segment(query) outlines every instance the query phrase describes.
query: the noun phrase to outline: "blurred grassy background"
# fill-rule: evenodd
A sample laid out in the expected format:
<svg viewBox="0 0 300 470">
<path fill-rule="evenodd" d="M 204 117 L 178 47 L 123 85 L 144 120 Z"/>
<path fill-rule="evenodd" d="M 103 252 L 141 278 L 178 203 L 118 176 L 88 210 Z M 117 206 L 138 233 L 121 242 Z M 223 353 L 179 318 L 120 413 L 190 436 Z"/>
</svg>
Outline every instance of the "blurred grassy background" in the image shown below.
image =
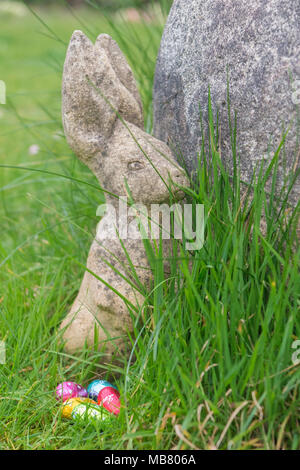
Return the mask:
<svg viewBox="0 0 300 470">
<path fill-rule="evenodd" d="M 146 128 L 151 131 L 151 117 L 152 83 L 155 61 L 163 25 L 162 16 L 151 24 L 136 22 L 128 24 L 126 20 L 126 9 L 117 18 L 92 7 L 86 6 L 72 10 L 58 2 L 59 7 L 50 1 L 50 9 L 40 8 L 34 10 L 48 26 L 44 26 L 24 5 L 16 14 L 0 8 L 1 29 L 0 36 L 0 79 L 6 83 L 7 91 L 7 106 L 0 106 L 0 161 L 7 164 L 29 166 L 41 169 L 72 172 L 79 168 L 79 174 L 84 175 L 89 180 L 94 180 L 90 172 L 73 157 L 64 140 L 61 121 L 61 78 L 67 44 L 74 29 L 82 29 L 93 41 L 102 31 L 110 34 L 118 40 L 130 63 L 134 62 L 134 70 L 144 103 Z M 27 172 L 2 170 L 0 174 L 2 206 L 5 212 L 6 222 L 2 220 L 3 233 L 6 240 L 5 245 L 10 248 L 24 239 L 25 221 L 32 212 L 32 203 L 38 212 L 47 212 L 48 209 L 36 206 L 37 202 L 28 202 L 28 193 L 38 193 L 40 198 L 45 202 L 57 205 L 61 187 L 60 179 L 51 178 L 51 184 L 47 184 L 47 178 L 43 175 L 37 176 Z M 40 228 L 42 221 L 36 220 L 36 229 Z M 66 204 L 65 187 L 62 198 Z M 143 47 L 138 47 L 141 42 Z"/>
</svg>

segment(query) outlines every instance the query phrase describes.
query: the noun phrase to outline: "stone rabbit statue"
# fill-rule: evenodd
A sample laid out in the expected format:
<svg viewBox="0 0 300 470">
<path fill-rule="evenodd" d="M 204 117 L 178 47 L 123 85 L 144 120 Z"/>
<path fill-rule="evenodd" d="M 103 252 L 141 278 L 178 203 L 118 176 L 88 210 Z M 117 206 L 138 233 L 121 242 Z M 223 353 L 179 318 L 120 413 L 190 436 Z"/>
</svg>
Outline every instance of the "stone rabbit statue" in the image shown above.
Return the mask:
<svg viewBox="0 0 300 470">
<path fill-rule="evenodd" d="M 154 203 L 169 203 L 170 187 L 166 182 L 175 182 L 175 200 L 180 200 L 185 195 L 177 186 L 186 186 L 188 182 L 183 170 L 178 165 L 167 145 L 146 133 L 143 129 L 143 114 L 140 96 L 131 70 L 116 42 L 106 34 L 101 34 L 94 45 L 81 31 L 74 31 L 66 55 L 63 76 L 62 103 L 63 124 L 68 143 L 77 156 L 90 168 L 106 192 L 106 202 L 114 207 L 118 220 L 119 204 L 118 199 L 128 195 L 128 187 L 134 201 L 143 204 L 147 207 Z M 66 350 L 71 353 L 83 347 L 85 343 L 93 346 L 96 337 L 99 349 L 104 350 L 108 361 L 115 354 L 126 354 L 128 350 L 128 332 L 132 332 L 133 328 L 131 316 L 125 299 L 135 306 L 141 306 L 144 299 L 140 291 L 126 281 L 130 276 L 130 264 L 125 253 L 124 246 L 128 254 L 141 282 L 145 285 L 152 279 L 142 239 L 121 239 L 116 225 L 113 234 L 111 227 L 105 233 L 105 216 L 100 223 L 102 231 L 99 236 L 99 228 L 90 249 L 87 262 L 87 268 L 78 294 L 68 314 L 61 325 Z"/>
</svg>

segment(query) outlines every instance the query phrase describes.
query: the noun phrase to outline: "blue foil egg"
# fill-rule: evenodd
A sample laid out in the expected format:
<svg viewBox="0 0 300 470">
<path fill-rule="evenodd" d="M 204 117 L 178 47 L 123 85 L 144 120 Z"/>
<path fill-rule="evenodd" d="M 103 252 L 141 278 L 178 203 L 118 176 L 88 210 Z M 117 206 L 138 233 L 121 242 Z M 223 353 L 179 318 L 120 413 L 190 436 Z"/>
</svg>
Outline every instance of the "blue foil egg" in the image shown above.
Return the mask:
<svg viewBox="0 0 300 470">
<path fill-rule="evenodd" d="M 99 394 L 102 389 L 106 387 L 111 387 L 118 391 L 117 387 L 105 380 L 94 380 L 89 384 L 87 388 L 87 392 L 89 397 L 90 398 L 96 401 L 97 401 L 98 397 Z"/>
</svg>

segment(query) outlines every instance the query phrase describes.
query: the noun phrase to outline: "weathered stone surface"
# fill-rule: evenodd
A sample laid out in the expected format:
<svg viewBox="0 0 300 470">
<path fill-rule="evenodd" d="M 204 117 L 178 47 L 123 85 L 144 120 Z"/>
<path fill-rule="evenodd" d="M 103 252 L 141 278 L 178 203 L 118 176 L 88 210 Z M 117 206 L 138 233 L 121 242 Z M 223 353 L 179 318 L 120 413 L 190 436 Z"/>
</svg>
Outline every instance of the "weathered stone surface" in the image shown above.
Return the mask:
<svg viewBox="0 0 300 470">
<path fill-rule="evenodd" d="M 201 138 L 199 122 L 199 106 L 203 114 L 203 122 L 207 121 L 208 88 L 210 84 L 213 108 L 220 110 L 221 140 L 222 158 L 230 169 L 232 164 L 226 93 L 228 66 L 232 110 L 236 110 L 238 119 L 238 140 L 242 178 L 249 182 L 254 166 L 263 159 L 269 162 L 282 137 L 282 129 L 290 127 L 285 146 L 286 169 L 293 172 L 299 151 L 297 140 L 297 104 L 300 100 L 300 0 L 175 0 L 164 31 L 156 68 L 154 91 L 154 135 L 181 150 L 189 171 L 195 166 L 197 152 L 201 147 Z M 300 195 L 299 178 L 290 199 L 294 204 Z M 283 162 L 280 166 L 280 176 L 283 181 L 285 171 Z"/>
<path fill-rule="evenodd" d="M 85 342 L 89 345 L 94 345 L 95 330 L 98 330 L 98 346 L 105 349 L 108 361 L 116 351 L 126 354 L 128 333 L 133 331 L 132 320 L 124 298 L 134 306 L 142 306 L 144 298 L 138 288 L 133 287 L 135 282 L 126 252 L 129 256 L 141 283 L 148 286 L 151 275 L 142 239 L 123 238 L 119 230 L 119 199 L 128 195 L 125 178 L 133 200 L 148 207 L 153 203 L 164 203 L 169 201 L 169 183 L 170 179 L 183 186 L 188 184 L 186 176 L 175 160 L 167 144 L 145 133 L 143 129 L 143 117 L 141 101 L 133 75 L 117 44 L 107 35 L 100 35 L 94 46 L 82 32 L 75 31 L 70 42 L 64 67 L 62 96 L 63 100 L 62 114 L 65 133 L 69 144 L 78 157 L 93 171 L 103 188 L 116 196 L 107 195 L 107 202 L 115 212 L 115 221 L 111 217 L 111 212 L 106 214 L 98 225 L 96 237 L 92 244 L 87 261 L 87 268 L 77 297 L 62 324 L 66 350 L 71 353 L 83 347 Z M 175 188 L 174 193 L 175 199 L 180 200 L 183 196 L 183 192 Z M 170 245 L 168 239 L 166 245 Z"/>
</svg>

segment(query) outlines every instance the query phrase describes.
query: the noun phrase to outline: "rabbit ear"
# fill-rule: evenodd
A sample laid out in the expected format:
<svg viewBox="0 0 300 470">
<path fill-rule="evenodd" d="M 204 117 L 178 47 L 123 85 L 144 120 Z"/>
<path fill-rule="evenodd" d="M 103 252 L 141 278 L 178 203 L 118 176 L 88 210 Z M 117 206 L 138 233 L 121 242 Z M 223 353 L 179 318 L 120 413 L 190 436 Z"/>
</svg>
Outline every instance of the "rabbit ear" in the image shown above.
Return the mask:
<svg viewBox="0 0 300 470">
<path fill-rule="evenodd" d="M 119 112 L 125 120 L 134 124 L 143 129 L 144 127 L 142 103 L 135 79 L 131 69 L 117 43 L 107 34 L 102 34 L 98 36 L 95 45 L 96 49 L 100 51 L 104 49 L 106 53 L 110 63 L 114 70 L 122 85 L 128 90 L 129 94 L 125 96 Z"/>
<path fill-rule="evenodd" d="M 89 165 L 94 156 L 105 151 L 109 139 L 113 132 L 115 122 L 118 118 L 116 111 L 125 119 L 136 124 L 141 124 L 141 105 L 131 91 L 125 87 L 117 74 L 119 69 L 115 71 L 112 65 L 113 59 L 109 57 L 105 49 L 98 44 L 94 46 L 90 40 L 80 31 L 74 31 L 68 48 L 64 66 L 62 94 L 62 109 L 64 129 L 69 145 L 73 150 L 85 163 Z"/>
<path fill-rule="evenodd" d="M 74 151 L 85 163 L 96 154 L 104 150 L 107 140 L 111 135 L 113 126 L 117 117 L 97 88 L 105 95 L 114 108 L 119 109 L 120 96 L 110 84 L 115 81 L 115 75 L 109 63 L 105 52 L 96 51 L 90 40 L 80 31 L 74 31 L 68 48 L 64 66 L 62 96 L 62 109 L 64 129 L 69 144 Z"/>
</svg>

